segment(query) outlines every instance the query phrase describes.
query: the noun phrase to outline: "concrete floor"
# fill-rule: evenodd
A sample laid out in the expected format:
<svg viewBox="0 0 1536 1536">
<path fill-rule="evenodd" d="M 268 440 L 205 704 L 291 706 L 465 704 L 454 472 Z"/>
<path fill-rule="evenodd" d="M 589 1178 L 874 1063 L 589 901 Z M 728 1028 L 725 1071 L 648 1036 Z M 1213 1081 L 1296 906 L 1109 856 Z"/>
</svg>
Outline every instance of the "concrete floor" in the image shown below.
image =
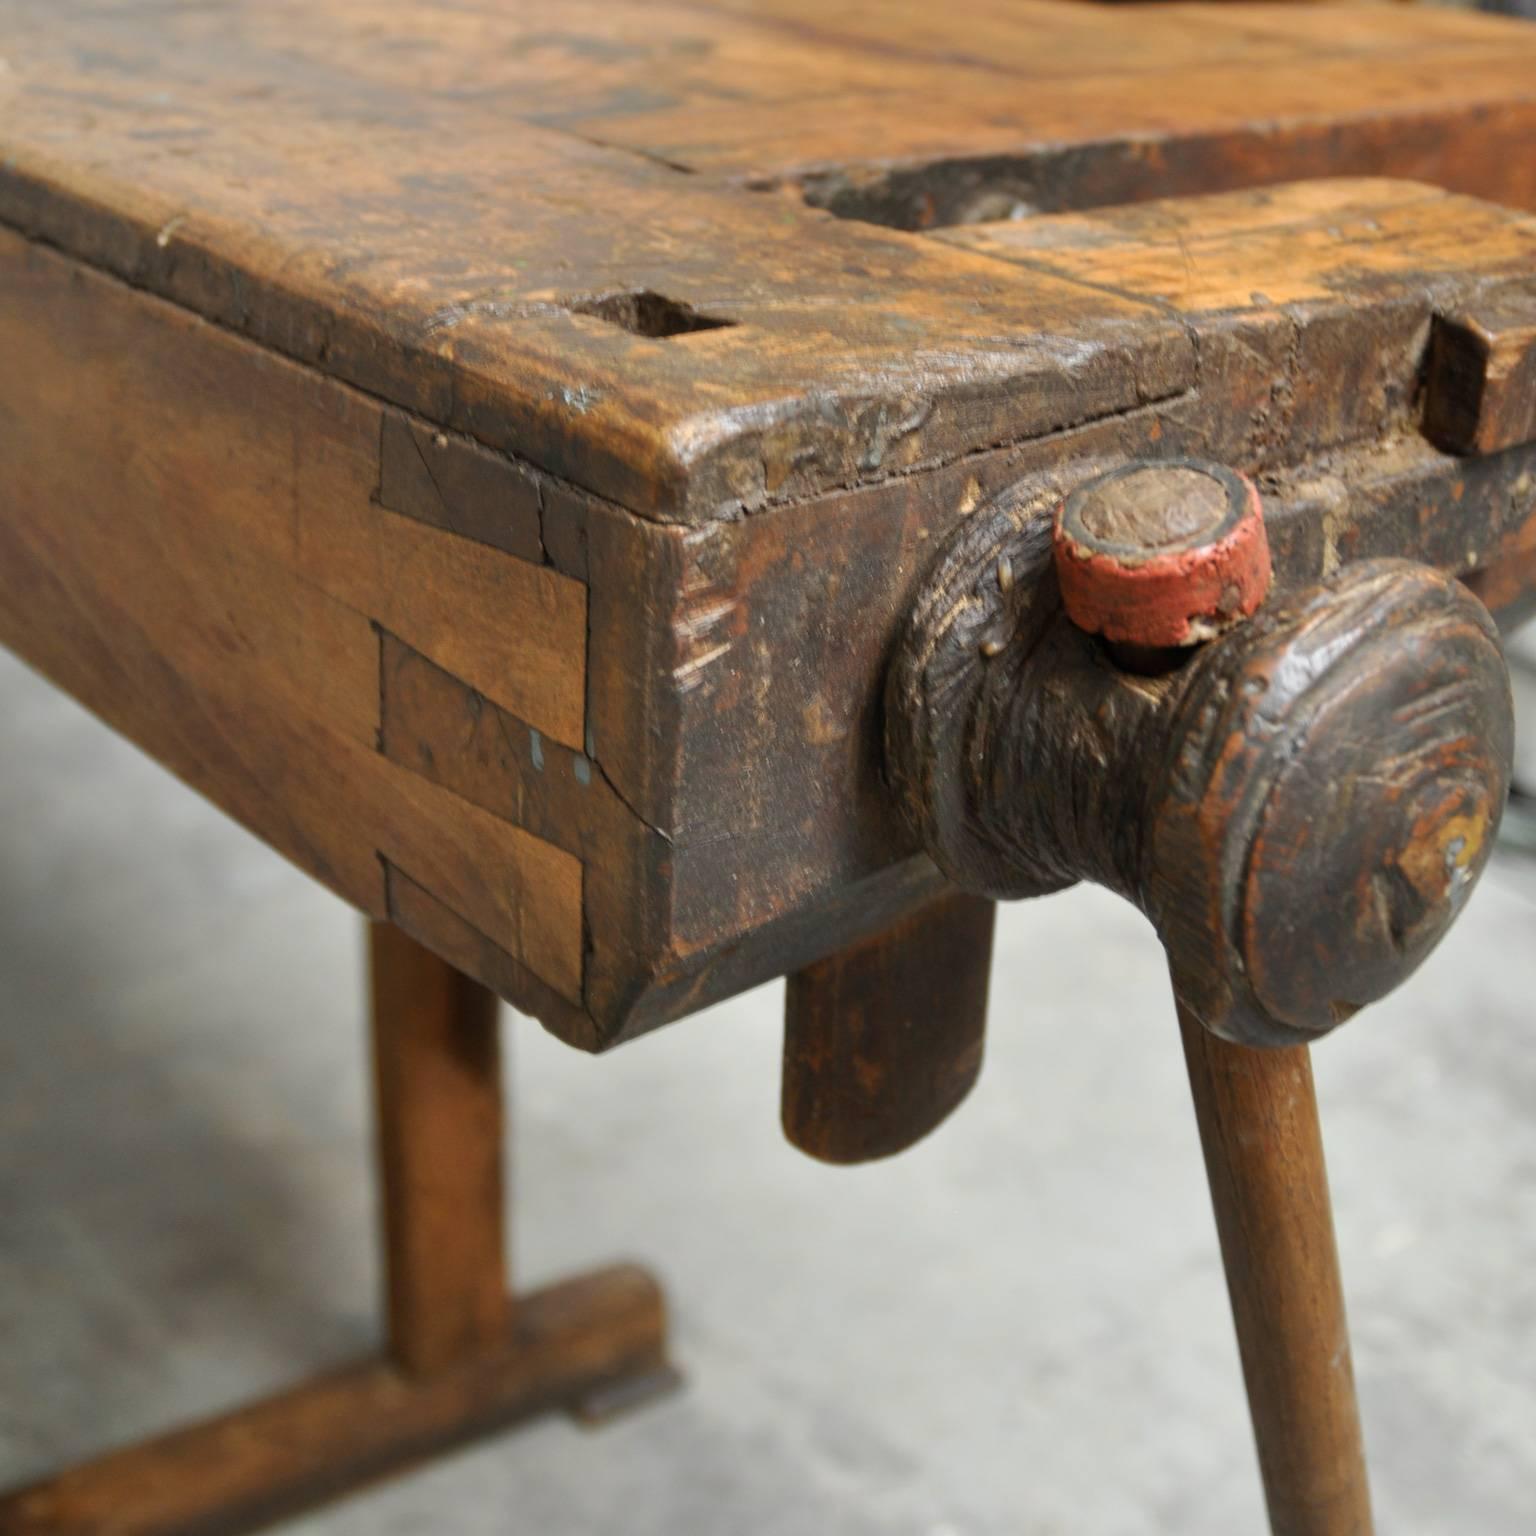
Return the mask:
<svg viewBox="0 0 1536 1536">
<path fill-rule="evenodd" d="M 648 1536 L 1251 1536 L 1263 1524 L 1229 1321 L 1159 952 L 1142 920 L 1102 892 L 1083 890 L 1010 910 L 1002 919 L 989 1064 L 973 1101 L 931 1141 L 890 1164 L 852 1172 L 817 1167 L 781 1143 L 776 1121 L 779 989 L 768 988 L 594 1062 L 517 1020 L 514 1037 L 517 1266 L 529 1283 L 621 1255 L 649 1258 L 669 1283 L 687 1392 L 596 1434 L 550 1418 L 286 1528 L 296 1536 L 516 1536 L 522 1532 Z M 374 1332 L 375 1272 L 362 1055 L 360 927 L 351 914 L 7 658 L 0 664 L 0 1481 L 16 1480 L 286 1383 L 366 1348 Z M 1529 1038 L 1536 973 L 1536 864 L 1496 863 L 1465 922 L 1412 985 L 1317 1052 L 1382 1536 L 1527 1536 L 1536 1526 L 1536 1051 Z"/>
</svg>

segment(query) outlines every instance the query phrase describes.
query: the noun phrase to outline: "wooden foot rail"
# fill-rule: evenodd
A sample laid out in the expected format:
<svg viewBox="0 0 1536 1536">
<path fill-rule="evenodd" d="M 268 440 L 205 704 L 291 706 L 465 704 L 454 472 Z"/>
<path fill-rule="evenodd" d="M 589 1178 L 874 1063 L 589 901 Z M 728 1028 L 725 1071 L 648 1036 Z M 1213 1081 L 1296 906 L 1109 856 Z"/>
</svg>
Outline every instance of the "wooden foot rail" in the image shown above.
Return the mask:
<svg viewBox="0 0 1536 1536">
<path fill-rule="evenodd" d="M 396 930 L 379 924 L 372 931 L 373 1016 L 389 1339 L 385 1353 L 223 1416 L 120 1451 L 0 1497 L 0 1536 L 233 1536 L 339 1495 L 473 1436 L 539 1411 L 563 1406 L 586 1418 L 591 1405 L 630 1403 L 673 1384 L 665 1353 L 665 1305 L 659 1287 L 644 1271 L 626 1266 L 602 1270 L 513 1301 L 506 1284 L 501 1157 L 502 1105 L 494 997 Z"/>
<path fill-rule="evenodd" d="M 429 1374 L 409 1374 L 383 1358 L 363 1362 L 251 1406 L 102 1458 L 10 1495 L 0 1502 L 0 1531 L 6 1536 L 230 1536 L 291 1515 L 399 1470 L 478 1434 L 542 1410 L 572 1405 L 620 1377 L 651 1375 L 662 1366 L 663 1303 L 657 1287 L 642 1271 L 619 1267 L 525 1297 L 502 1344 L 454 1366 Z"/>
</svg>

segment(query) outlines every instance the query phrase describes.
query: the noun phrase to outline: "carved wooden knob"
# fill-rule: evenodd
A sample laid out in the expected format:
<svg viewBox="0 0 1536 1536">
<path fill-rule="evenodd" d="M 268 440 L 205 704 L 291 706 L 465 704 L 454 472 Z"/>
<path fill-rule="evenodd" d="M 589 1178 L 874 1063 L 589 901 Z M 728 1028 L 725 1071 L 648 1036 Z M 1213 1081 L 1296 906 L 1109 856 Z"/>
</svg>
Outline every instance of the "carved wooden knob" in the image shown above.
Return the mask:
<svg viewBox="0 0 1536 1536">
<path fill-rule="evenodd" d="M 1168 746 L 1153 783 L 1141 863 L 1141 898 L 1170 951 L 1180 995 L 1196 1015 L 1220 1032 L 1282 1043 L 1325 1032 L 1398 985 L 1427 956 L 1458 915 L 1489 855 L 1507 794 L 1514 735 L 1508 679 L 1494 626 L 1475 598 L 1450 577 L 1406 561 L 1360 563 L 1278 605 L 1196 656 L 1167 718 Z"/>
<path fill-rule="evenodd" d="M 1387 559 L 1347 567 L 1313 588 L 1281 597 L 1154 677 L 1127 672 L 1107 645 L 1074 625 L 1062 609 L 1047 511 L 1003 499 L 973 516 L 941 558 L 894 655 L 887 688 L 887 758 L 891 781 L 935 862 L 961 887 L 993 897 L 1030 896 L 1088 878 L 1120 891 L 1149 915 L 1168 951 L 1176 985 L 1188 1009 L 1218 1035 L 1252 1044 L 1294 1044 L 1324 1033 L 1410 975 L 1451 925 L 1488 858 L 1508 787 L 1513 728 L 1508 679 L 1492 620 L 1460 583 L 1422 566 Z"/>
</svg>

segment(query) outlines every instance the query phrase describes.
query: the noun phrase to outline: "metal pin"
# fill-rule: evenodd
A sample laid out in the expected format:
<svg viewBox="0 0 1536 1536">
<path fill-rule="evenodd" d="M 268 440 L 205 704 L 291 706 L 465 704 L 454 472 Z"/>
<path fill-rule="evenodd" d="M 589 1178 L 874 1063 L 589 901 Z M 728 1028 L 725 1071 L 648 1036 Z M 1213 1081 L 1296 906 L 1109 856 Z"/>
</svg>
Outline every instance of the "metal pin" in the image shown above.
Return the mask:
<svg viewBox="0 0 1536 1536">
<path fill-rule="evenodd" d="M 1005 647 L 1006 643 L 1003 639 L 992 637 L 983 641 L 980 646 L 981 655 L 989 659 L 994 658 L 1002 652 Z"/>
<path fill-rule="evenodd" d="M 997 570 L 997 582 L 999 590 L 1003 593 L 1009 592 L 1014 584 L 1014 574 L 1010 558 L 1006 554 L 999 558 Z"/>
</svg>

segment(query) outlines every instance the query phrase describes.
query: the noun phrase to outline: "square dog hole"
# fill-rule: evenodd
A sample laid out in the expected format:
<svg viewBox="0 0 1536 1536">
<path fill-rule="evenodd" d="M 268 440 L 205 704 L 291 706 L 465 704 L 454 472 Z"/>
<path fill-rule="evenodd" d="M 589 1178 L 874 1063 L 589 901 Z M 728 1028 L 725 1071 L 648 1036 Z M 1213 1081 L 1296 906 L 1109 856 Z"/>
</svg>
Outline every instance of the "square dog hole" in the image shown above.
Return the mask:
<svg viewBox="0 0 1536 1536">
<path fill-rule="evenodd" d="M 636 290 L 571 301 L 564 306 L 569 312 L 591 316 L 637 335 L 650 338 L 663 338 L 735 326 L 737 322 L 700 313 L 684 302 L 671 299 L 649 290 Z"/>
</svg>

